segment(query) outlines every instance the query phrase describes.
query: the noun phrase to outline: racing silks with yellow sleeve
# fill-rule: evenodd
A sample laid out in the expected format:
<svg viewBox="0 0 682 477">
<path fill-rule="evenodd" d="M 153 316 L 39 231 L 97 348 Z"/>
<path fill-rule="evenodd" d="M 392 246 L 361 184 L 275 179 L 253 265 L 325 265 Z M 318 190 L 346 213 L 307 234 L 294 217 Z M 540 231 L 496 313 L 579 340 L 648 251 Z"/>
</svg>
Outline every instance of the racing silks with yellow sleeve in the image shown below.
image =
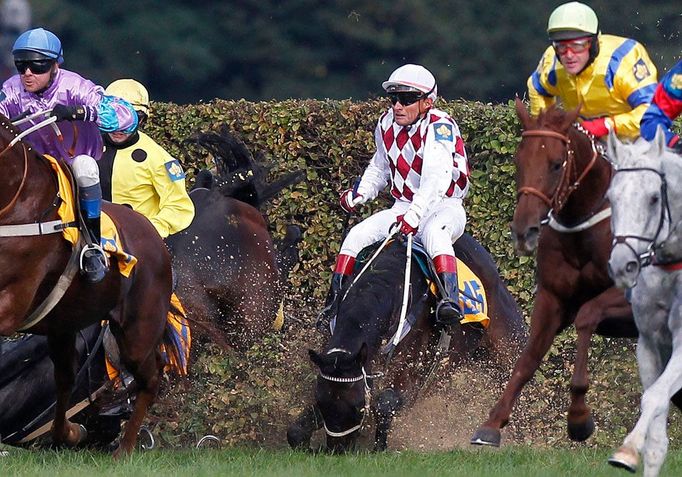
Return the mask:
<svg viewBox="0 0 682 477">
<path fill-rule="evenodd" d="M 194 217 L 194 206 L 185 188 L 185 174 L 179 162 L 143 132 L 136 132 L 123 143 L 115 144 L 104 134 L 105 149 L 99 164 L 104 198 L 118 204 L 126 204 L 149 219 L 163 238 L 181 231 L 190 225 Z"/>
<path fill-rule="evenodd" d="M 548 47 L 540 61 L 537 68 L 528 80 L 531 114 L 535 116 L 560 99 L 563 109 L 570 110 L 581 105 L 580 114 L 581 119 L 590 119 L 606 117 L 609 129 L 613 129 L 620 138 L 634 139 L 640 135 L 640 120 L 651 102 L 657 83 L 657 70 L 643 46 L 634 40 L 611 35 L 599 35 L 599 51 L 593 62 L 577 75 L 567 73 L 556 54 L 552 46 Z"/>
</svg>

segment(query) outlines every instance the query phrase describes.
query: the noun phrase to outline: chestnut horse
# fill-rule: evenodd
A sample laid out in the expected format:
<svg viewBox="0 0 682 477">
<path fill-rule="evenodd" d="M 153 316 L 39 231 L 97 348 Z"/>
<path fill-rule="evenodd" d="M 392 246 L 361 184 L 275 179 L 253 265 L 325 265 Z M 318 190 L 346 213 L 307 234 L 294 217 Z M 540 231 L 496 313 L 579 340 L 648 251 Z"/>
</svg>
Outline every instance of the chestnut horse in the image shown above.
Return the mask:
<svg viewBox="0 0 682 477">
<path fill-rule="evenodd" d="M 409 287 L 410 304 L 407 313 L 407 322 L 412 323 L 412 329 L 397 345 L 393 358 L 388 361 L 382 343 L 397 333 L 400 311 L 405 306 L 403 293 L 406 264 L 406 246 L 397 240 L 387 245 L 357 282 L 344 287 L 345 299 L 340 303 L 334 331 L 322 354 L 309 350 L 311 360 L 319 368 L 314 405 L 307 408 L 288 428 L 287 439 L 292 448 L 308 448 L 313 431 L 323 427 L 327 435 L 327 449 L 335 453 L 353 449 L 370 408 L 374 414 L 376 423 L 374 450 L 385 450 L 393 418 L 399 410 L 413 403 L 438 362 L 446 355 L 438 356 L 440 332 L 434 328 L 433 315 L 437 299 L 429 288 L 423 271 L 413 258 Z M 462 325 L 452 329 L 448 355 L 452 364 L 460 364 L 478 350 L 487 350 L 489 355 L 503 362 L 508 362 L 525 340 L 526 332 L 525 323 L 516 303 L 499 275 L 494 261 L 485 249 L 469 234 L 465 234 L 454 243 L 456 256 L 470 268 L 482 282 L 487 296 L 487 313 L 491 323 L 485 331 Z M 373 400 L 370 392 L 375 380 L 371 371 L 386 367 L 386 375 L 378 380 L 381 387 Z M 465 303 L 468 290 L 461 290 Z"/>
<path fill-rule="evenodd" d="M 54 364 L 57 399 L 52 439 L 59 445 L 75 445 L 84 439 L 84 429 L 65 418 L 75 377 L 76 332 L 92 323 L 108 320 L 118 345 L 123 362 L 140 386 L 133 413 L 114 456 L 130 453 L 134 447 L 140 426 L 158 391 L 161 367 L 161 359 L 157 348 L 163 339 L 171 289 L 170 257 L 162 241 L 149 221 L 127 207 L 104 203 L 103 208 L 117 226 L 121 242 L 125 251 L 139 259 L 128 279 L 118 272 L 117 258 L 110 259 L 110 268 L 102 282 L 88 285 L 77 272 L 71 281 L 59 279 L 72 264 L 72 246 L 61 235 L 57 209 L 61 202 L 56 177 L 50 163 L 26 144 L 16 140 L 19 131 L 0 115 L 0 147 L 3 169 L 0 179 L 0 287 L 0 335 L 9 335 L 20 329 L 36 334 L 47 335 L 50 356 Z M 42 320 L 32 325 L 35 310 L 43 308 L 52 298 L 54 288 L 63 289 L 63 295 Z"/>
<path fill-rule="evenodd" d="M 523 103 L 517 98 L 516 111 L 523 128 L 522 138 L 516 153 L 517 204 L 511 226 L 512 237 L 517 254 L 530 255 L 537 247 L 537 291 L 531 316 L 530 337 L 515 366 L 502 396 L 490 412 L 489 417 L 475 433 L 471 440 L 471 444 L 500 446 L 500 429 L 508 423 L 512 408 L 523 387 L 533 376 L 557 334 L 574 324 L 577 332 L 576 359 L 570 387 L 571 401 L 567 415 L 569 437 L 577 442 L 587 439 L 594 431 L 594 422 L 585 400 L 588 387 L 588 351 L 592 333 L 613 337 L 637 337 L 630 306 L 621 290 L 615 287 L 607 269 L 612 239 L 609 220 L 610 208 L 605 196 L 612 174 L 611 164 L 605 159 L 593 137 L 575 125 L 579 110 L 565 112 L 552 106 L 535 118 L 530 117 Z"/>
</svg>

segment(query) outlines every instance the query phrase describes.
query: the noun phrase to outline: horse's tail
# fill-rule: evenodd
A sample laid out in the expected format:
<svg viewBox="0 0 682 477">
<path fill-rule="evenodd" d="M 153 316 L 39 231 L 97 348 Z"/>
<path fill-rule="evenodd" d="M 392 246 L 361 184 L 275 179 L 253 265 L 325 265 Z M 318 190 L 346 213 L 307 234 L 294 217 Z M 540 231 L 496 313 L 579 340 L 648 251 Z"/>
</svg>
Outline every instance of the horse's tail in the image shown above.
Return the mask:
<svg viewBox="0 0 682 477">
<path fill-rule="evenodd" d="M 283 239 L 275 241 L 276 255 L 276 259 L 280 276 L 280 284 L 286 283 L 290 272 L 299 261 L 299 254 L 298 245 L 302 238 L 302 233 L 299 226 L 291 225 L 287 225 L 286 233 Z"/>
<path fill-rule="evenodd" d="M 165 370 L 174 370 L 179 376 L 186 376 L 188 372 L 188 367 L 189 355 L 191 344 L 191 337 L 189 323 L 183 308 L 178 299 L 174 294 L 171 298 L 171 302 L 162 338 L 161 349 L 165 366 Z"/>
</svg>

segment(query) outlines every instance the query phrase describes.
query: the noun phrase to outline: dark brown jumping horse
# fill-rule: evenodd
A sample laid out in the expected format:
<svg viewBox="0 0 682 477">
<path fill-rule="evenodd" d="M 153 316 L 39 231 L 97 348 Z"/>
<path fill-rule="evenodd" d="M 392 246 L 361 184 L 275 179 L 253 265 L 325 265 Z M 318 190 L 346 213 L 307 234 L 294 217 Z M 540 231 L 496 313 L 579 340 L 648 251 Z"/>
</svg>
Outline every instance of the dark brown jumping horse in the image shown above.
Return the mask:
<svg viewBox="0 0 682 477">
<path fill-rule="evenodd" d="M 69 421 L 65 416 L 75 376 L 76 332 L 92 323 L 108 319 L 119 348 L 123 362 L 138 383 L 139 389 L 133 413 L 114 456 L 130 453 L 134 447 L 140 426 L 158 391 L 161 365 L 158 347 L 163 338 L 171 290 L 170 258 L 160 238 L 148 220 L 126 207 L 105 203 L 103 208 L 118 227 L 120 238 L 126 251 L 139 259 L 129 279 L 118 273 L 117 259 L 112 259 L 105 279 L 97 284 L 87 284 L 77 273 L 59 301 L 43 319 L 26 331 L 47 335 L 50 356 L 54 363 L 57 398 L 53 431 L 54 441 L 60 445 L 75 445 L 83 439 L 84 433 L 81 427 Z M 0 238 L 0 335 L 9 335 L 17 331 L 50 294 L 65 270 L 72 254 L 71 245 L 58 233 Z M 57 207 L 60 203 L 56 178 L 49 162 L 23 142 L 9 145 L 19 132 L 0 116 L 0 160 L 4 169 L 0 181 L 0 226 L 43 223 L 58 220 Z"/>
<path fill-rule="evenodd" d="M 602 156 L 594 139 L 573 125 L 578 115 L 578 110 L 567 112 L 551 107 L 532 119 L 521 101 L 516 99 L 516 112 L 524 128 L 515 159 L 517 170 L 517 203 L 511 227 L 515 250 L 522 255 L 530 255 L 537 247 L 537 291 L 531 318 L 529 341 L 517 361 L 502 396 L 490 412 L 488 420 L 477 430 L 471 440 L 472 444 L 500 446 L 500 429 L 508 423 L 512 408 L 524 385 L 531 379 L 551 345 L 556 335 L 574 323 L 577 332 L 576 359 L 570 387 L 571 401 L 567 417 L 569 438 L 583 442 L 594 431 L 594 423 L 585 399 L 588 388 L 588 352 L 592 333 L 613 337 L 636 337 L 637 333 L 631 310 L 622 290 L 615 288 L 607 270 L 612 238 L 608 217 L 609 205 L 605 198 L 613 168 Z M 549 213 L 549 225 L 544 225 Z"/>
<path fill-rule="evenodd" d="M 414 402 L 439 359 L 436 354 L 440 333 L 433 327 L 436 298 L 430 291 L 423 272 L 416 262 L 412 263 L 410 281 L 410 304 L 407 317 L 413 328 L 397 346 L 393 358 L 386 364 L 387 356 L 381 352 L 382 344 L 396 333 L 403 297 L 406 246 L 396 241 L 389 244 L 354 285 L 346 285 L 342 293 L 349 293 L 340 304 L 334 332 L 322 353 L 310 352 L 311 359 L 319 369 L 315 395 L 315 404 L 304 411 L 288 428 L 287 437 L 292 448 L 308 448 L 313 431 L 323 427 L 327 435 L 327 449 L 333 452 L 343 452 L 353 448 L 370 409 L 374 414 L 376 425 L 374 449 L 386 450 L 389 430 L 396 412 Z M 525 323 L 516 303 L 499 276 L 495 263 L 485 249 L 470 235 L 464 234 L 454 245 L 456 254 L 481 280 L 486 291 L 490 326 L 484 331 L 458 326 L 453 330 L 448 355 L 452 364 L 460 364 L 478 350 L 488 350 L 489 355 L 507 363 L 522 345 L 526 334 Z M 372 378 L 373 371 L 385 369 L 387 374 L 378 380 Z"/>
<path fill-rule="evenodd" d="M 283 189 L 299 181 L 303 176 L 299 173 L 287 174 L 270 184 L 264 179 L 267 172 L 261 162 L 256 160 L 239 138 L 225 127 L 218 133 L 202 133 L 187 141 L 197 144 L 210 152 L 216 164 L 218 173 L 215 177 L 208 171 L 201 171 L 190 194 L 195 207 L 195 218 L 189 227 L 182 232 L 168 238 L 167 242 L 172 251 L 178 282 L 177 293 L 188 311 L 188 317 L 218 344 L 224 347 L 247 348 L 272 329 L 283 295 L 288 270 L 298 260 L 297 249 L 300 233 L 295 226 L 289 227 L 287 237 L 278 243 L 272 240 L 264 214 L 258 209 Z"/>
</svg>

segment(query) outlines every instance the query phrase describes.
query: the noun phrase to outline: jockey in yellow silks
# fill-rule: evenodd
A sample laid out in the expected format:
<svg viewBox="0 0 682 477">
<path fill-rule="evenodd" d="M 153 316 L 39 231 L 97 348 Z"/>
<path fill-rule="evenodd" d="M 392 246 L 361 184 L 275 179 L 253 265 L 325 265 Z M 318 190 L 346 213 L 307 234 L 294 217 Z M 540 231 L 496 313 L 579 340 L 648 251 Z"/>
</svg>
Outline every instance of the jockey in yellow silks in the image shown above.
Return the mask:
<svg viewBox="0 0 682 477">
<path fill-rule="evenodd" d="M 571 2 L 558 6 L 550 16 L 547 31 L 552 42 L 543 55 L 535 71 L 528 80 L 531 115 L 536 116 L 559 98 L 564 109 L 576 109 L 580 104 L 580 115 L 583 127 L 598 138 L 606 136 L 611 129 L 622 139 L 633 139 L 639 137 L 641 118 L 651 102 L 657 83 L 657 70 L 644 47 L 635 40 L 599 33 L 597 15 L 590 7 L 578 2 Z"/>
<path fill-rule="evenodd" d="M 193 220 L 195 211 L 193 204 L 186 190 L 185 174 L 179 162 L 143 132 L 137 130 L 131 134 L 113 133 L 104 135 L 104 151 L 99 165 L 104 198 L 115 203 L 130 205 L 135 210 L 148 218 L 163 238 L 184 230 Z M 124 98 L 133 105 L 138 114 L 140 124 L 144 124 L 150 113 L 148 93 L 144 86 L 134 80 L 125 79 L 116 81 L 107 87 L 107 92 Z"/>
</svg>

